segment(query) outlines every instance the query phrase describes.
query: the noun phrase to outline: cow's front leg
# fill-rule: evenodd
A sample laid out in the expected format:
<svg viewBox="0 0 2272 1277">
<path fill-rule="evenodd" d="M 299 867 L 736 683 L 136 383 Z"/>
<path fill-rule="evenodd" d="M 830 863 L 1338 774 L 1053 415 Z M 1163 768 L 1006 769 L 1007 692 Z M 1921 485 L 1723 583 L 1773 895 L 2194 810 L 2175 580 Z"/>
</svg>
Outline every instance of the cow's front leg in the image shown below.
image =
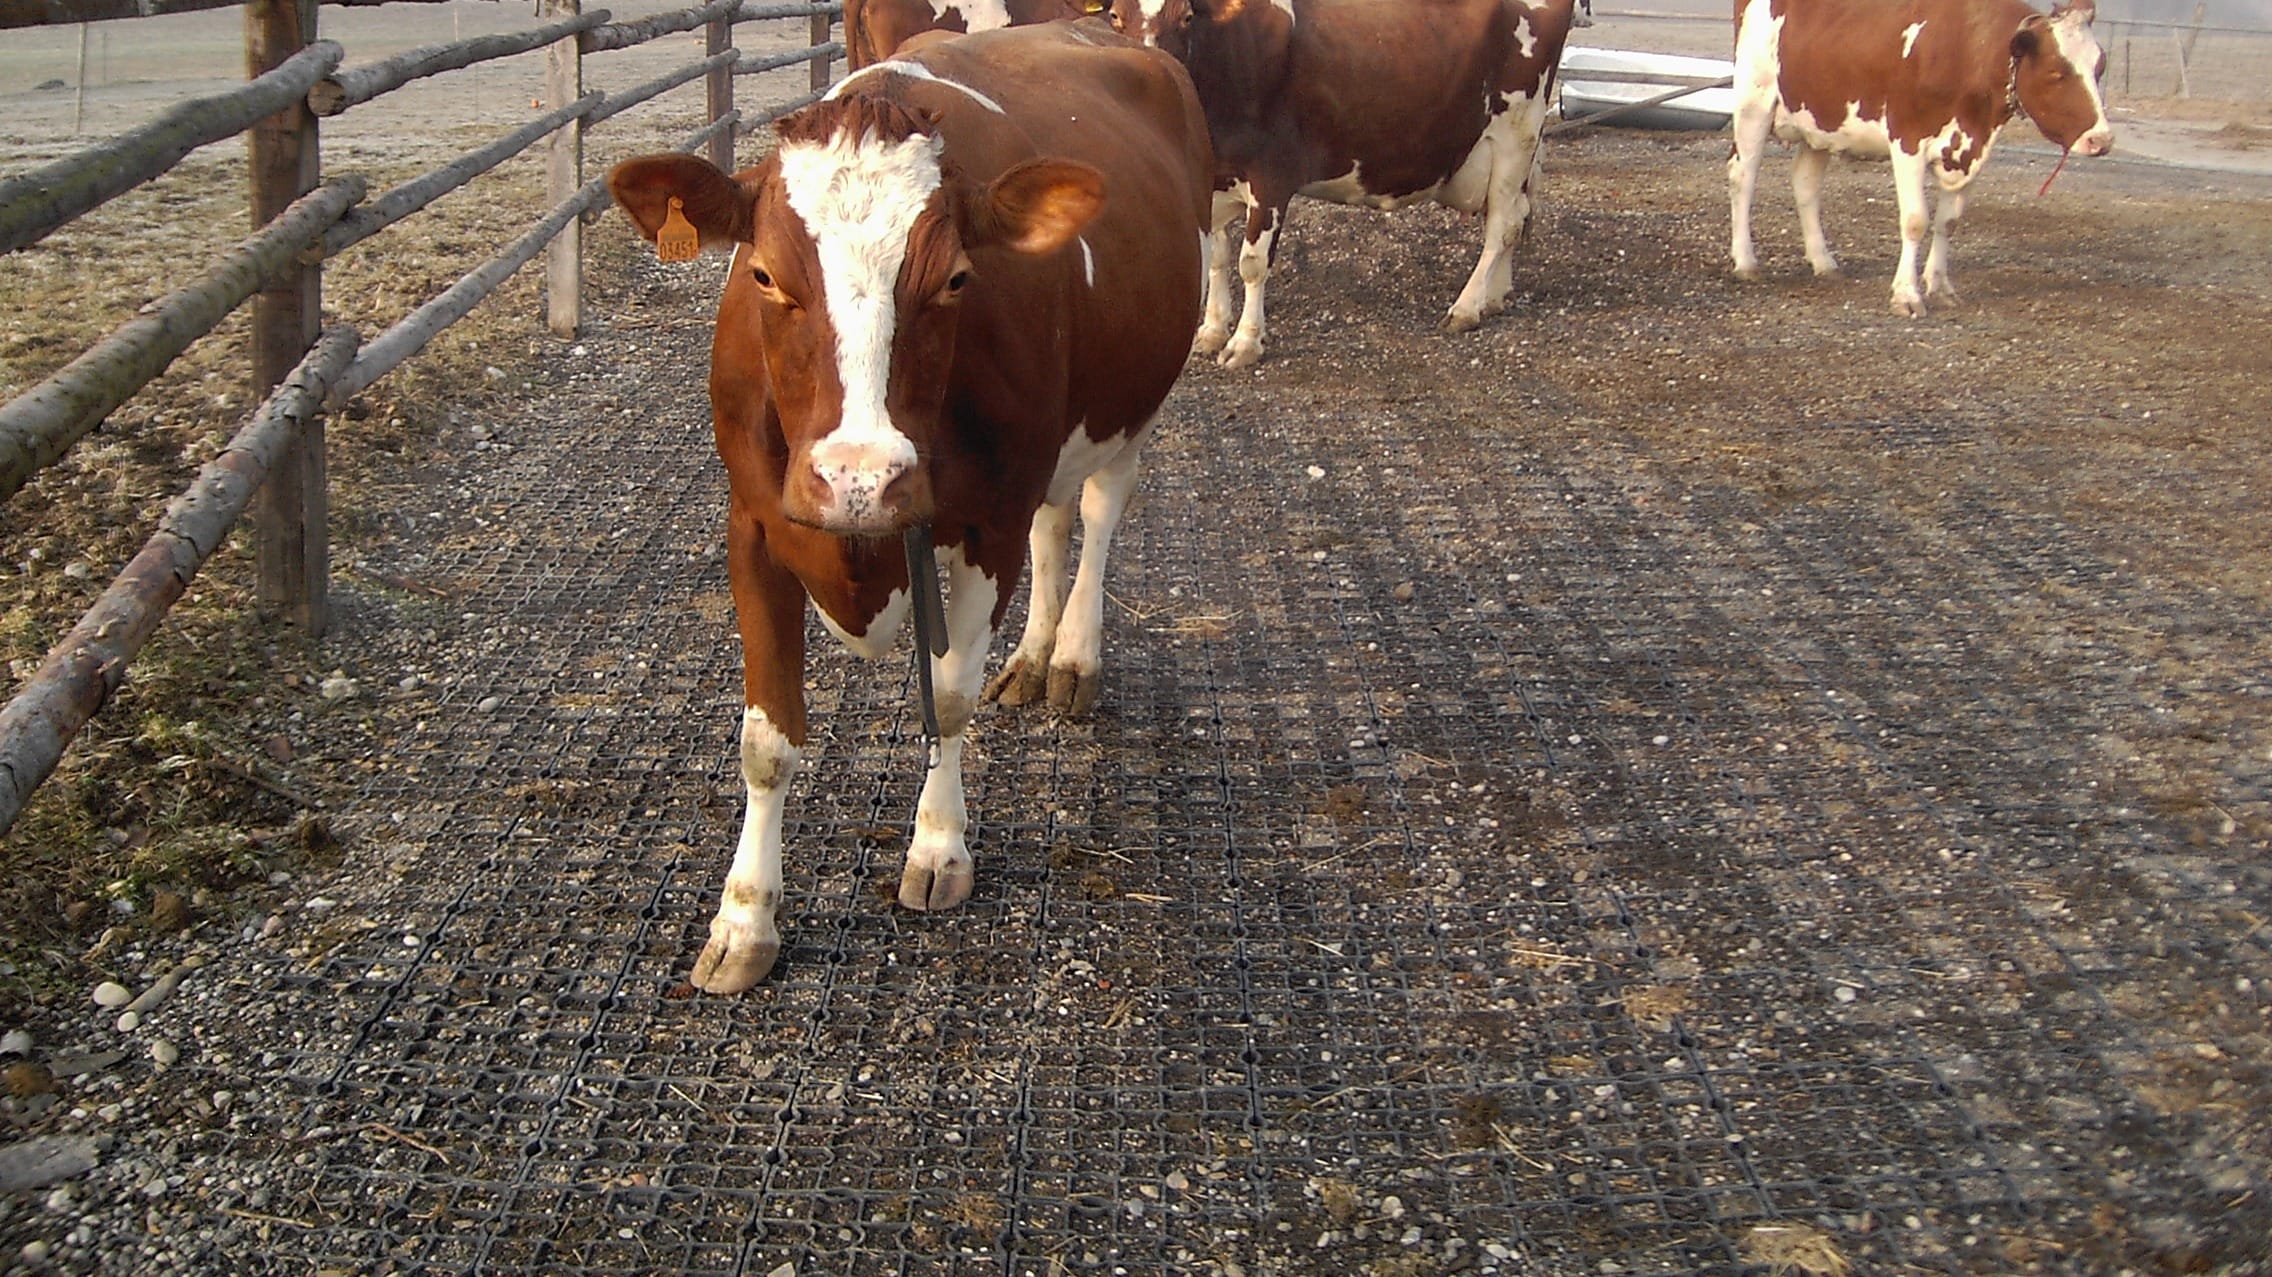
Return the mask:
<svg viewBox="0 0 2272 1277">
<path fill-rule="evenodd" d="M 763 979 L 775 963 L 781 946 L 776 917 L 782 894 L 781 845 L 786 794 L 799 765 L 806 729 L 802 682 L 804 651 L 804 593 L 796 578 L 771 560 L 755 518 L 736 511 L 729 523 L 729 571 L 744 652 L 745 706 L 740 729 L 740 758 L 746 793 L 745 820 L 708 940 L 695 963 L 691 981 L 708 993 L 739 993 Z"/>
<path fill-rule="evenodd" d="M 1071 501 L 1057 505 L 1043 505 L 1035 514 L 1029 534 L 1030 579 L 1026 622 L 1020 643 L 995 678 L 986 685 L 986 697 L 1012 707 L 1024 706 L 1046 693 L 1050 662 L 1065 601 L 1066 566 L 1073 512 Z"/>
<path fill-rule="evenodd" d="M 1895 183 L 1902 245 L 1892 287 L 1891 306 L 1895 313 L 1914 318 L 1926 314 L 1926 306 L 1918 285 L 1918 256 L 1928 229 L 1928 212 L 1926 206 L 1926 177 L 1927 157 L 1924 151 L 1907 151 L 1897 141 L 1891 149 L 1891 164 Z"/>
<path fill-rule="evenodd" d="M 1094 704 L 1101 686 L 1101 633 L 1103 626 L 1104 577 L 1111 542 L 1135 485 L 1143 435 L 1137 435 L 1106 465 L 1087 478 L 1081 502 L 1083 545 L 1077 574 L 1068 600 L 1049 669 L 1048 694 L 1052 708 L 1071 717 L 1085 714 Z"/>
<path fill-rule="evenodd" d="M 1201 356 L 1215 356 L 1227 343 L 1235 317 L 1231 301 L 1232 282 L 1238 258 L 1239 239 L 1234 236 L 1231 225 L 1245 215 L 1248 207 L 1244 197 L 1234 192 L 1216 192 L 1213 197 L 1210 229 L 1203 241 L 1203 268 L 1206 273 L 1204 318 L 1193 340 L 1192 353 Z"/>
<path fill-rule="evenodd" d="M 1245 240 L 1240 250 L 1238 268 L 1246 289 L 1238 326 L 1218 361 L 1226 369 L 1242 369 L 1259 362 L 1265 350 L 1265 289 L 1275 242 L 1286 212 L 1285 200 L 1264 206 L 1249 206 Z"/>
<path fill-rule="evenodd" d="M 1756 280 L 1760 273 L 1753 237 L 1752 216 L 1758 177 L 1773 119 L 1772 85 L 1763 90 L 1748 91 L 1734 114 L 1732 126 L 1734 141 L 1727 167 L 1731 212 L 1730 252 L 1733 275 L 1740 280 Z"/>
<path fill-rule="evenodd" d="M 941 737 L 936 764 L 929 770 L 916 810 L 914 834 L 903 871 L 899 900 L 904 907 L 920 910 L 948 909 L 967 900 L 973 885 L 973 862 L 965 841 L 968 821 L 963 789 L 962 758 L 965 735 L 979 702 L 985 663 L 1006 582 L 998 582 L 957 549 L 945 555 L 949 594 L 947 602 L 948 652 L 934 663 L 934 694 Z"/>
</svg>

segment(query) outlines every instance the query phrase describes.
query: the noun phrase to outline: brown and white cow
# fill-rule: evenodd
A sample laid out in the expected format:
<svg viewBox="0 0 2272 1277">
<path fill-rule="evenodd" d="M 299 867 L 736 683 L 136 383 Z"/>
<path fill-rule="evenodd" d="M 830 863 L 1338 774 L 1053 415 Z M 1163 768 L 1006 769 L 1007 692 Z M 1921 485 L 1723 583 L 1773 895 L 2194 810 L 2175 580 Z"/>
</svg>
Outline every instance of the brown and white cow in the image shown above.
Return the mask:
<svg viewBox="0 0 2272 1277">
<path fill-rule="evenodd" d="M 1083 712 L 1097 696 L 1105 555 L 1132 488 L 1147 428 L 1183 366 L 1199 312 L 1211 160 L 1202 113 L 1180 66 L 1090 23 L 1016 28 L 945 41 L 847 77 L 823 101 L 779 121 L 777 150 L 760 165 L 730 177 L 689 155 L 639 157 L 611 172 L 612 193 L 650 240 L 676 209 L 707 245 L 735 253 L 715 328 L 710 386 L 716 441 L 729 475 L 728 564 L 746 665 L 740 749 L 747 794 L 745 825 L 693 982 L 712 992 L 737 992 L 762 978 L 777 959 L 783 804 L 807 738 L 803 675 L 806 599 L 845 644 L 871 658 L 887 652 L 910 609 L 910 581 L 898 534 L 928 523 L 948 575 L 947 652 L 933 664 L 941 742 L 920 796 L 898 900 L 911 909 L 951 908 L 973 889 L 961 768 L 965 732 L 983 693 L 1014 705 L 1043 696 L 1066 712 Z M 1030 542 L 1035 580 L 1022 642 L 990 687 L 982 680 L 987 651 L 1025 566 Z M 1075 499 L 1085 526 L 1079 568 L 1068 596 L 1064 578 Z"/>
<path fill-rule="evenodd" d="M 1892 309 L 1912 317 L 1925 314 L 1927 295 L 1954 302 L 1948 274 L 1948 231 L 1963 211 L 1967 186 L 1986 161 L 2001 128 L 2023 114 L 2062 150 L 2102 156 L 2112 147 L 2112 133 L 2098 84 L 2106 60 L 2092 31 L 2093 0 L 2081 0 L 2043 15 L 2019 0 L 1737 0 L 1734 147 L 1729 163 L 1733 272 L 1746 280 L 1758 275 L 1749 215 L 1768 134 L 1797 145 L 1791 176 L 1808 258 L 1817 275 L 1833 275 L 1839 268 L 1822 231 L 1819 188 L 1832 153 L 1892 160 L 1903 246 L 1892 286 Z M 1916 258 L 1927 228 L 1927 174 L 1940 188 L 1920 294 Z"/>
<path fill-rule="evenodd" d="M 1184 59 L 1206 110 L 1217 154 L 1218 184 L 1207 315 L 1194 348 L 1233 369 L 1253 364 L 1265 350 L 1265 278 L 1288 204 L 1297 195 L 1385 210 L 1426 199 L 1484 216 L 1482 256 L 1443 323 L 1451 331 L 1467 331 L 1502 309 L 1513 282 L 1510 251 L 1530 217 L 1540 135 L 1575 0 L 1113 0 L 1113 24 Z M 1245 241 L 1234 257 L 1246 294 L 1232 331 L 1230 222 L 1245 212 Z"/>
<path fill-rule="evenodd" d="M 845 0 L 844 21 L 847 67 L 855 71 L 894 55 L 899 47 L 918 34 L 934 30 L 967 33 L 1053 21 L 1079 19 L 1089 12 L 1083 0 Z"/>
</svg>

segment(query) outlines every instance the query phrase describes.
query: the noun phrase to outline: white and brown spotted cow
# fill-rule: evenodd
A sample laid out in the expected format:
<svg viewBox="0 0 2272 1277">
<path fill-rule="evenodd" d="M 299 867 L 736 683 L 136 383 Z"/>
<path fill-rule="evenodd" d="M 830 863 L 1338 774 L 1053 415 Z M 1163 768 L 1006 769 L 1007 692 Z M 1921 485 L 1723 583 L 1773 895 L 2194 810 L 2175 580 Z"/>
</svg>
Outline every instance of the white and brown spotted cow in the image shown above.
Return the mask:
<svg viewBox="0 0 2272 1277">
<path fill-rule="evenodd" d="M 1892 306 L 1901 315 L 1922 316 L 1927 297 L 1955 301 L 1948 274 L 1948 230 L 1962 213 L 1967 185 L 1985 163 L 2001 128 L 2023 114 L 2061 149 L 2101 156 L 2111 148 L 2112 136 L 2098 84 L 2105 58 L 2092 32 L 2093 0 L 2082 0 L 2044 16 L 2019 0 L 1737 0 L 1734 148 L 1729 164 L 1734 273 L 1752 279 L 1759 271 L 1749 222 L 1757 174 L 1769 133 L 1797 146 L 1791 176 L 1809 260 L 1818 275 L 1833 275 L 1838 267 L 1822 231 L 1819 195 L 1824 171 L 1832 153 L 1892 160 L 1903 245 L 1892 288 Z M 1927 174 L 1940 188 L 1920 294 L 1916 255 L 1927 230 Z"/>
<path fill-rule="evenodd" d="M 1511 249 L 1528 224 L 1538 170 L 1537 148 L 1563 45 L 1572 24 L 1572 0 L 1231 0 L 1113 0 L 1113 24 L 1183 58 L 1205 107 L 1217 154 L 1218 188 L 1207 314 L 1194 349 L 1234 369 L 1255 363 L 1264 352 L 1266 278 L 1273 249 L 1294 195 L 1387 210 L 1425 199 L 1484 216 L 1483 253 L 1443 323 L 1451 331 L 1467 331 L 1502 309 L 1512 286 Z M 1233 261 L 1246 289 L 1235 332 L 1230 292 Z M 1245 241 L 1234 257 L 1229 225 L 1244 211 Z"/>
<path fill-rule="evenodd" d="M 803 678 L 806 600 L 855 652 L 883 655 L 910 609 L 910 581 L 898 534 L 928 523 L 948 575 L 947 652 L 934 665 L 941 744 L 920 796 L 898 900 L 911 909 L 951 908 L 973 889 L 961 766 L 965 732 L 983 692 L 1013 704 L 1044 696 L 1066 712 L 1083 712 L 1097 695 L 1105 559 L 1150 422 L 1181 370 L 1198 320 L 1211 164 L 1204 119 L 1185 73 L 1173 60 L 1090 23 L 1024 27 L 946 40 L 847 77 L 822 101 L 780 121 L 773 155 L 731 178 L 689 155 L 643 156 L 611 172 L 613 195 L 650 240 L 677 209 L 706 245 L 735 252 L 716 323 L 710 386 L 717 444 L 729 475 L 728 567 L 744 651 L 746 707 L 739 736 L 748 810 L 695 983 L 712 992 L 735 992 L 760 980 L 776 961 L 783 803 L 807 738 Z M 984 686 L 983 663 L 1028 558 L 1035 578 L 1024 637 L 1000 676 Z M 1085 525 L 1079 567 L 1068 596 L 1064 579 L 1074 501 Z"/>
<path fill-rule="evenodd" d="M 901 46 L 917 35 L 934 30 L 958 33 L 974 33 L 1006 27 L 1080 18 L 1088 11 L 1084 0 L 845 0 L 843 20 L 847 67 L 855 71 L 894 55 Z"/>
</svg>

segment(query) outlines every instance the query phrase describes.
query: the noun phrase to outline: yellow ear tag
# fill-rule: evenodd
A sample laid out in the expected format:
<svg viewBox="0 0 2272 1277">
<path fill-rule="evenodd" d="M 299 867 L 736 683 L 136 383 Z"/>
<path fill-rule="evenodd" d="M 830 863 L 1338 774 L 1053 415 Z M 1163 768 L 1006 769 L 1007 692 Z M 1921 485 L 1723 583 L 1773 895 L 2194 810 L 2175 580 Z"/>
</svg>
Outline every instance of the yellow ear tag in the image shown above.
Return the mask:
<svg viewBox="0 0 2272 1277">
<path fill-rule="evenodd" d="M 677 196 L 669 199 L 665 220 L 657 232 L 656 245 L 660 261 L 667 263 L 690 261 L 700 255 L 699 235 L 695 229 L 681 214 L 682 202 Z"/>
</svg>

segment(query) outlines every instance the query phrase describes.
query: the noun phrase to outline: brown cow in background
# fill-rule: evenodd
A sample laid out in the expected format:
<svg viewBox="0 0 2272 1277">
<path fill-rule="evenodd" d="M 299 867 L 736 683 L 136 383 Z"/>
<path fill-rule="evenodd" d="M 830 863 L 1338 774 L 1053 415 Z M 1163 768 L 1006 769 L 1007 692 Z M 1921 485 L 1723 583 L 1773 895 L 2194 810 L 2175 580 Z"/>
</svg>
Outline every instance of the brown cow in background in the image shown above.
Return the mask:
<svg viewBox="0 0 2272 1277">
<path fill-rule="evenodd" d="M 932 30 L 966 33 L 1080 18 L 1102 6 L 1079 0 L 845 0 L 843 20 L 848 70 L 857 70 L 890 57 L 913 36 Z"/>
<path fill-rule="evenodd" d="M 2095 8 L 2088 0 L 2041 14 L 2019 0 L 1737 0 L 1734 148 L 1728 167 L 1731 196 L 1731 254 L 1737 278 L 1757 277 L 1750 216 L 1758 170 L 1769 134 L 1797 146 L 1791 178 L 1809 260 L 1818 276 L 1839 269 L 1822 231 L 1819 195 L 1824 171 L 1832 153 L 1892 160 L 1903 245 L 1892 288 L 1892 309 L 1910 317 L 1925 314 L 1925 294 L 1953 303 L 1948 274 L 1948 231 L 1964 208 L 1966 187 L 1985 162 L 2001 128 L 2024 114 L 2061 150 L 2101 156 L 2112 147 L 2112 132 L 2098 85 L 2106 60 L 2091 29 Z M 1920 294 L 1916 255 L 1927 229 L 1927 174 L 1940 188 Z"/>
</svg>

